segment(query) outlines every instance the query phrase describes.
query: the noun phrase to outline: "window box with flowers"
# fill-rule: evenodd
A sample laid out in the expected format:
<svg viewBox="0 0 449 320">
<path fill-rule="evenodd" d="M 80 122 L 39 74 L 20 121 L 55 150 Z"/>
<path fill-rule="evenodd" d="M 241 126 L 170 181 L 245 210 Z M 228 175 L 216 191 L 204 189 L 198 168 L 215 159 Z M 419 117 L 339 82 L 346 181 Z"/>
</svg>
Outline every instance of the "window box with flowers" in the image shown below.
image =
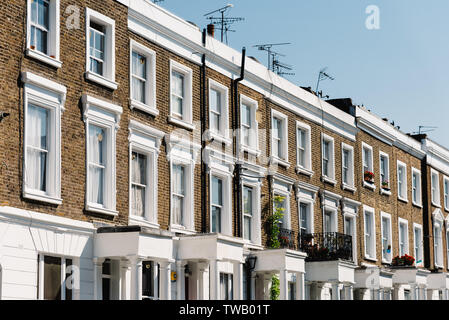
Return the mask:
<svg viewBox="0 0 449 320">
<path fill-rule="evenodd" d="M 389 191 L 391 190 L 389 185 L 389 181 L 388 180 L 384 180 L 383 182 L 382 180 L 382 189 L 387 190 L 385 191 Z"/>
<path fill-rule="evenodd" d="M 394 257 L 392 261 L 392 266 L 399 267 L 409 267 L 413 266 L 414 262 L 415 262 L 415 258 L 409 255 L 405 254 L 405 255 L 400 257 L 398 256 Z"/>
<path fill-rule="evenodd" d="M 364 174 L 364 181 L 370 183 L 374 183 L 374 176 L 375 176 L 373 172 L 369 171 L 365 171 Z"/>
</svg>

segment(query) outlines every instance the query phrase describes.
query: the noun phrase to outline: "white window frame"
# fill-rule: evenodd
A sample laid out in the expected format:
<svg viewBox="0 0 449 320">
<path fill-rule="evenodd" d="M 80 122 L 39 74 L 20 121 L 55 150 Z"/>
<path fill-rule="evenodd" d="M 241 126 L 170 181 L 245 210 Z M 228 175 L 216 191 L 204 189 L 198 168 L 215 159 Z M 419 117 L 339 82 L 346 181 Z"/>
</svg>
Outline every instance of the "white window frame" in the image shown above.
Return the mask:
<svg viewBox="0 0 449 320">
<path fill-rule="evenodd" d="M 444 262 L 443 252 L 444 254 L 443 245 L 443 241 L 444 221 L 444 217 L 440 209 L 437 209 L 433 212 L 432 217 L 432 225 L 433 245 L 434 263 L 436 267 L 441 268 L 445 267 L 444 266 Z M 440 229 L 440 237 L 441 241 L 437 244 L 437 237 L 435 231 L 436 226 Z M 436 249 L 436 248 L 438 244 L 438 253 Z"/>
<path fill-rule="evenodd" d="M 379 151 L 379 182 L 381 195 L 382 194 L 390 196 L 391 195 L 391 191 L 392 186 L 390 176 L 390 159 L 389 154 L 385 153 L 386 152 Z M 388 182 L 388 188 L 386 189 L 383 186 L 383 184 L 381 172 L 381 162 L 382 158 L 386 158 L 386 170 L 385 174 L 386 174 L 385 178 Z M 391 189 L 389 190 L 388 191 L 387 189 Z"/>
<path fill-rule="evenodd" d="M 170 60 L 170 71 L 169 75 L 170 83 L 170 114 L 168 118 L 168 122 L 184 128 L 188 130 L 193 130 L 196 128 L 193 124 L 193 110 L 192 97 L 193 77 L 193 73 L 192 69 L 174 60 Z M 172 93 L 173 85 L 172 76 L 173 72 L 181 73 L 184 77 L 184 87 L 183 108 L 183 114 L 181 115 L 181 119 L 177 118 L 174 114 L 172 99 Z"/>
<path fill-rule="evenodd" d="M 448 267 L 449 265 L 449 220 L 447 217 L 446 220 L 446 233 L 445 231 L 446 237 L 446 261 Z M 1 277 L 0 279 L 1 281 Z"/>
<path fill-rule="evenodd" d="M 159 111 L 156 105 L 156 52 L 137 42 L 131 39 L 130 42 L 130 108 L 140 110 L 154 116 L 159 116 Z M 145 97 L 145 104 L 140 101 L 133 99 L 132 95 L 133 89 L 133 76 L 132 72 L 133 58 L 133 51 L 141 55 L 146 58 L 146 66 Z"/>
<path fill-rule="evenodd" d="M 276 187 L 276 183 L 274 186 L 275 186 L 273 190 L 274 196 L 279 196 L 284 197 L 284 202 L 285 206 L 284 215 L 282 220 L 287 223 L 286 224 L 286 225 L 282 224 L 281 228 L 284 229 L 291 230 L 291 220 L 290 199 L 290 194 L 288 190 L 284 190 Z M 273 204 L 273 210 L 275 210 L 275 204 Z"/>
<path fill-rule="evenodd" d="M 322 132 L 321 139 L 321 153 L 322 175 L 322 179 L 323 181 L 335 186 L 337 182 L 335 178 L 335 147 L 334 138 L 330 136 L 323 133 Z M 328 159 L 329 163 L 329 174 L 328 176 L 324 175 L 324 143 L 325 141 L 329 142 L 330 149 L 329 151 L 329 155 L 330 159 Z"/>
<path fill-rule="evenodd" d="M 38 285 L 37 300 L 44 300 L 44 287 L 45 281 L 44 276 L 45 256 L 61 259 L 61 300 L 66 300 L 66 280 L 67 273 L 66 260 L 72 260 L 72 268 L 79 268 L 79 258 L 69 256 L 65 256 L 58 254 L 39 252 L 38 255 L 38 272 L 37 277 Z M 72 281 L 79 281 L 79 273 L 76 277 L 76 269 L 72 269 Z M 77 293 L 72 289 L 72 300 L 77 300 Z M 79 285 L 79 283 L 74 286 Z"/>
<path fill-rule="evenodd" d="M 250 136 L 250 140 L 255 147 L 249 146 L 244 144 L 243 133 L 242 129 L 239 130 L 240 140 L 239 138 L 240 145 L 239 149 L 240 153 L 245 152 L 249 154 L 257 157 L 261 154 L 261 150 L 259 148 L 258 124 L 257 117 L 258 103 L 257 101 L 246 96 L 242 94 L 240 96 L 240 128 L 242 128 L 242 113 L 243 105 L 250 107 L 251 111 L 251 127 L 249 131 Z"/>
<path fill-rule="evenodd" d="M 195 228 L 194 203 L 194 172 L 196 160 L 199 150 L 201 150 L 201 146 L 190 141 L 188 137 L 182 137 L 171 134 L 166 134 L 165 139 L 167 147 L 167 159 L 169 160 L 170 180 L 170 231 L 179 233 L 190 234 L 196 233 Z M 173 165 L 182 165 L 185 169 L 185 195 L 183 212 L 187 215 L 184 217 L 185 225 L 174 224 L 174 210 L 172 196 L 174 188 L 173 181 Z"/>
<path fill-rule="evenodd" d="M 408 220 L 398 217 L 398 252 L 399 256 L 404 256 L 402 255 L 408 254 L 409 256 L 409 235 Z M 404 252 L 401 253 L 401 225 L 405 225 L 406 226 L 406 230 L 404 248 Z"/>
<path fill-rule="evenodd" d="M 270 137 L 271 135 L 270 152 L 270 162 L 273 164 L 277 164 L 287 168 L 291 167 L 288 160 L 288 116 L 276 110 L 272 109 L 271 112 L 271 132 Z M 274 137 L 273 120 L 275 119 L 280 120 L 282 132 L 282 139 L 280 139 L 281 148 L 282 156 L 274 156 Z"/>
<path fill-rule="evenodd" d="M 364 229 L 363 227 L 364 233 L 364 256 L 366 260 L 377 261 L 376 254 L 376 240 L 375 213 L 375 209 L 371 207 L 364 205 L 363 208 L 363 221 Z M 370 244 L 367 244 L 366 237 L 367 239 L 366 220 L 368 214 L 371 218 L 371 230 L 367 230 L 371 233 L 369 233 L 370 237 Z"/>
<path fill-rule="evenodd" d="M 120 118 L 123 111 L 122 107 L 96 98 L 86 94 L 82 95 L 83 112 L 83 116 L 85 124 L 86 140 L 86 183 L 85 206 L 86 211 L 94 212 L 112 216 L 117 216 L 116 205 L 116 134 L 119 128 Z M 107 165 L 105 173 L 104 190 L 104 205 L 99 205 L 89 201 L 90 188 L 91 188 L 89 168 L 89 125 L 94 125 L 103 128 L 108 136 L 106 147 L 106 161 Z"/>
<path fill-rule="evenodd" d="M 356 191 L 354 175 L 354 147 L 351 146 L 345 143 L 341 143 L 341 150 L 342 156 L 341 160 L 342 166 L 341 164 L 342 170 L 342 189 L 354 192 Z M 348 182 L 350 183 L 345 183 L 344 180 L 344 151 L 348 151 L 349 152 L 348 175 Z"/>
<path fill-rule="evenodd" d="M 222 182 L 222 198 L 223 202 L 221 210 L 221 232 L 218 233 L 230 236 L 232 236 L 232 210 L 231 206 L 232 202 L 232 175 L 228 172 L 219 170 L 215 168 L 211 168 L 209 175 L 210 180 L 209 187 L 210 191 L 209 192 L 210 196 L 209 203 L 210 211 L 210 215 L 209 220 L 211 233 L 212 231 L 212 202 L 213 194 L 212 178 L 215 177 L 219 178 Z"/>
<path fill-rule="evenodd" d="M 310 177 L 313 175 L 312 163 L 311 142 L 311 126 L 307 124 L 300 121 L 296 121 L 296 153 L 297 159 L 296 172 L 303 174 Z M 299 160 L 299 151 L 300 143 L 299 139 L 298 130 L 302 130 L 305 134 L 305 144 L 304 148 L 305 158 L 305 166 L 300 165 Z"/>
<path fill-rule="evenodd" d="M 361 205 L 361 203 L 348 198 L 342 198 L 342 206 L 344 233 L 352 235 L 352 248 L 353 261 L 356 265 L 358 258 L 358 254 L 357 245 L 358 247 L 357 230 L 358 226 L 357 223 L 357 219 L 359 215 L 359 208 Z M 349 233 L 347 229 L 346 230 L 346 225 L 345 220 L 348 219 L 351 221 L 352 231 L 351 229 Z"/>
<path fill-rule="evenodd" d="M 85 76 L 87 80 L 94 82 L 112 90 L 116 90 L 119 84 L 115 82 L 115 49 L 116 51 L 115 42 L 115 21 L 112 19 L 100 13 L 89 8 L 86 8 L 86 26 L 85 24 L 86 32 L 86 69 Z M 105 27 L 105 56 L 103 68 L 104 72 L 102 76 L 90 70 L 90 25 L 91 21 L 96 23 Z"/>
<path fill-rule="evenodd" d="M 398 160 L 397 161 L 397 181 L 398 195 L 398 199 L 404 202 L 408 202 L 407 180 L 407 165 L 404 163 Z M 403 181 L 401 181 L 402 185 L 402 191 L 405 196 L 406 197 L 401 197 L 400 193 L 399 178 L 399 169 L 400 167 L 404 169 L 403 173 L 404 173 Z"/>
<path fill-rule="evenodd" d="M 432 205 L 438 208 L 441 208 L 441 203 L 440 205 L 441 200 L 440 191 L 440 185 L 439 172 L 433 169 L 431 169 L 431 180 L 430 178 L 431 186 L 431 201 Z M 434 184 L 433 179 L 434 175 L 436 178 L 436 187 Z M 435 194 L 434 196 L 434 192 L 435 190 Z"/>
<path fill-rule="evenodd" d="M 229 123 L 229 89 L 225 86 L 218 82 L 212 79 L 209 79 L 209 116 L 209 121 L 208 140 L 214 140 L 224 144 L 228 146 L 232 144 L 232 140 L 230 136 Z M 219 92 L 221 96 L 221 105 L 220 124 L 220 128 L 219 132 L 211 131 L 211 118 L 212 110 L 210 106 L 211 96 L 212 89 Z"/>
<path fill-rule="evenodd" d="M 412 167 L 412 182 L 411 180 L 412 186 L 411 185 L 412 191 L 412 204 L 418 207 L 422 208 L 422 201 L 421 182 L 421 171 L 416 168 Z M 417 197 L 416 202 L 414 198 L 413 192 L 415 188 L 413 184 L 414 176 L 417 176 L 417 182 L 416 191 Z"/>
<path fill-rule="evenodd" d="M 382 263 L 390 263 L 392 262 L 393 254 L 393 249 L 392 228 L 392 219 L 390 214 L 381 211 L 381 236 L 382 256 Z M 383 243 L 384 236 L 384 232 L 383 219 L 389 220 L 388 221 L 388 241 L 387 245 L 390 246 L 390 253 L 385 253 L 389 256 L 385 257 L 384 254 L 384 241 Z"/>
<path fill-rule="evenodd" d="M 361 155 L 362 163 L 362 170 L 363 186 L 369 189 L 374 190 L 376 189 L 375 182 L 375 178 L 372 184 L 369 183 L 364 180 L 364 175 L 365 171 L 364 167 L 365 159 L 365 150 L 368 150 L 370 154 L 370 160 L 368 163 L 368 171 L 373 172 L 375 175 L 374 168 L 374 162 L 373 164 L 374 158 L 374 152 L 373 147 L 364 142 L 362 142 L 362 157 Z"/>
<path fill-rule="evenodd" d="M 30 72 L 22 72 L 21 79 L 24 84 L 24 149 L 23 175 L 23 197 L 29 199 L 58 205 L 62 203 L 61 192 L 61 118 L 65 108 L 66 94 L 67 90 L 66 87 Z M 51 114 L 48 128 L 49 132 L 49 153 L 47 169 L 47 191 L 44 192 L 27 187 L 27 165 L 28 161 L 27 150 L 28 143 L 27 136 L 28 106 L 32 104 L 47 109 Z"/>
<path fill-rule="evenodd" d="M 159 228 L 158 219 L 158 157 L 160 152 L 161 140 L 164 136 L 164 132 L 157 130 L 134 120 L 130 120 L 129 127 L 129 202 L 129 223 L 155 228 Z M 145 206 L 144 216 L 140 217 L 133 215 L 132 210 L 132 154 L 134 151 L 147 157 L 146 179 Z"/>
<path fill-rule="evenodd" d="M 447 176 L 443 176 L 443 187 L 444 191 L 443 195 L 444 209 L 449 212 L 449 177 Z"/>
<path fill-rule="evenodd" d="M 423 245 L 424 247 L 423 238 L 423 228 L 421 224 L 413 223 L 413 234 L 414 240 L 413 244 L 414 246 L 415 264 L 417 266 L 424 266 L 424 256 Z M 419 251 L 419 257 L 416 256 L 416 232 L 414 231 L 419 230 L 420 237 L 418 240 L 420 244 Z M 421 260 L 421 262 L 417 262 L 420 260 L 418 258 L 422 259 Z"/>
<path fill-rule="evenodd" d="M 241 193 L 242 213 L 243 213 L 243 196 L 243 187 L 247 187 L 252 188 L 253 192 L 252 197 L 252 208 L 253 208 L 251 224 L 251 239 L 249 240 L 243 238 L 243 241 L 247 244 L 251 244 L 261 246 L 262 241 L 261 228 L 261 183 L 258 179 L 254 178 L 247 177 L 243 177 L 241 184 Z M 244 213 L 241 216 L 242 234 L 242 238 L 244 233 Z M 260 172 L 250 170 L 248 175 L 260 175 Z"/>
<path fill-rule="evenodd" d="M 298 220 L 300 224 L 300 204 L 304 204 L 308 206 L 307 219 L 308 223 L 307 228 L 307 233 L 314 234 L 314 210 L 316 195 L 318 188 L 314 186 L 301 182 L 295 182 L 296 190 L 296 198 L 298 205 L 297 209 L 298 211 Z M 299 230 L 301 228 L 299 223 Z"/>
<path fill-rule="evenodd" d="M 31 2 L 34 0 L 27 0 L 27 22 L 26 55 L 31 58 L 36 59 L 53 67 L 57 68 L 61 68 L 63 63 L 60 60 L 60 0 L 46 0 L 50 3 L 49 8 L 49 19 L 48 42 L 48 54 L 38 51 L 31 47 Z"/>
</svg>

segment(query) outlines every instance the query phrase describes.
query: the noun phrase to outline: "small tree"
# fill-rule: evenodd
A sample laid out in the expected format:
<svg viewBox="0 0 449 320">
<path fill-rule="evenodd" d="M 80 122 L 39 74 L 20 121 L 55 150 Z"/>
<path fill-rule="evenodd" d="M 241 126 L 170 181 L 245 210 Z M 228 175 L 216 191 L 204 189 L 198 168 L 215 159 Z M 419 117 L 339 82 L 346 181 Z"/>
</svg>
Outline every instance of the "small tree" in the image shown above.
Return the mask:
<svg viewBox="0 0 449 320">
<path fill-rule="evenodd" d="M 268 222 L 270 227 L 269 242 L 268 246 L 271 248 L 276 249 L 280 248 L 280 239 L 279 241 L 280 227 L 279 222 L 281 221 L 284 215 L 284 209 L 282 205 L 286 197 L 278 196 L 274 196 L 274 210 L 273 215 L 269 216 Z"/>
<path fill-rule="evenodd" d="M 272 283 L 270 291 L 270 299 L 273 300 L 279 300 L 280 292 L 280 281 L 277 275 L 273 275 L 272 278 Z"/>
</svg>

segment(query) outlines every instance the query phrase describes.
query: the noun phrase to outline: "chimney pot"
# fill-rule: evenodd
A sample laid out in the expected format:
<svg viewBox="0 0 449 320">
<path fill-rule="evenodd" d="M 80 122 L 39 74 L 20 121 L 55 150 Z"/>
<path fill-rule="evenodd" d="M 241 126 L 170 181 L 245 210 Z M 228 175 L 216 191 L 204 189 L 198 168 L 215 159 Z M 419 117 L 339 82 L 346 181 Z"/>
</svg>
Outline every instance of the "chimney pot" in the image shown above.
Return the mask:
<svg viewBox="0 0 449 320">
<path fill-rule="evenodd" d="M 208 24 L 207 27 L 207 34 L 212 37 L 214 37 L 215 31 L 215 25 L 213 24 Z"/>
</svg>

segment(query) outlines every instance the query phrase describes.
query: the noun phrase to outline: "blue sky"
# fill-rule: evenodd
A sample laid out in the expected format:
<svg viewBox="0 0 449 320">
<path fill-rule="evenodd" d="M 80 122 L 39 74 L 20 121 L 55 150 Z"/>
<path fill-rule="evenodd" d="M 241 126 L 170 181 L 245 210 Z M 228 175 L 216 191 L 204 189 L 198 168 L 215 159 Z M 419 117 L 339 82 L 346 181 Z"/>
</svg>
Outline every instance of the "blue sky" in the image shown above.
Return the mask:
<svg viewBox="0 0 449 320">
<path fill-rule="evenodd" d="M 246 45 L 248 56 L 254 56 L 265 65 L 267 60 L 266 53 L 251 47 L 256 44 L 267 43 L 292 42 L 288 45 L 276 49 L 287 56 L 280 60 L 293 66 L 295 75 L 284 77 L 296 84 L 315 88 L 319 69 L 326 67 L 335 80 L 322 82 L 320 89 L 332 98 L 352 97 L 354 104 L 362 104 L 381 117 L 386 117 L 400 126 L 402 132 L 418 132 L 418 126 L 437 126 L 436 130 L 428 133 L 430 138 L 449 148 L 449 18 L 449 0 L 424 1 L 420 0 L 346 0 L 342 1 L 328 0 L 190 0 L 166 0 L 159 5 L 204 29 L 208 22 L 204 14 L 231 3 L 235 6 L 228 12 L 231 17 L 245 17 L 245 21 L 237 23 L 234 28 L 237 32 L 229 34 L 229 45 L 238 50 Z M 366 15 L 365 10 L 368 5 L 377 5 L 380 10 L 380 30 L 368 30 L 365 26 Z"/>
</svg>

